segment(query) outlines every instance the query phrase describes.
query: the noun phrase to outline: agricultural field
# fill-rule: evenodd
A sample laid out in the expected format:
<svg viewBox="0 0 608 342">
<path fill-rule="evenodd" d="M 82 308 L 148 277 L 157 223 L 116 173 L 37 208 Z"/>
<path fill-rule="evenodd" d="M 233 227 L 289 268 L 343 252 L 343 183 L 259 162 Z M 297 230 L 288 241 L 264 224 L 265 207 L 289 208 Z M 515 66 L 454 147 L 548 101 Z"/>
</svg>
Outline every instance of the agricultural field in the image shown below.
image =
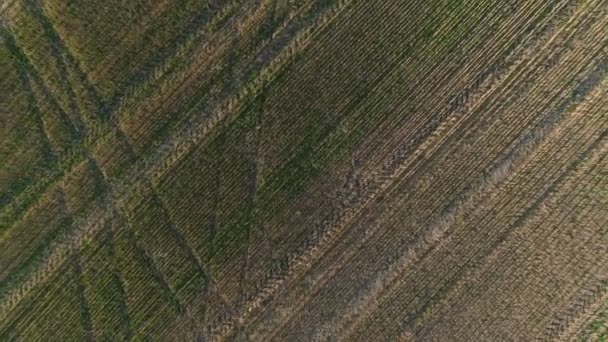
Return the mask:
<svg viewBox="0 0 608 342">
<path fill-rule="evenodd" d="M 0 341 L 608 341 L 608 0 L 207 0 L 0 0 Z"/>
</svg>

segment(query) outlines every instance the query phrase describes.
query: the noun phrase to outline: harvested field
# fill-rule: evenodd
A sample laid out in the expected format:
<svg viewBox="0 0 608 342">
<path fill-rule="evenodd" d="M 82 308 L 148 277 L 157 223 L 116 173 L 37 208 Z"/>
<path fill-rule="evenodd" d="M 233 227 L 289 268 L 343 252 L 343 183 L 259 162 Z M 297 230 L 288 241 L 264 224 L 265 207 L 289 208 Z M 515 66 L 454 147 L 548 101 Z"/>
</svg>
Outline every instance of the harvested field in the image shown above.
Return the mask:
<svg viewBox="0 0 608 342">
<path fill-rule="evenodd" d="M 494 1 L 430 0 L 304 0 L 132 1 L 0 0 L 0 341 L 158 340 L 295 341 L 605 341 L 608 335 L 608 4 L 605 0 Z"/>
</svg>

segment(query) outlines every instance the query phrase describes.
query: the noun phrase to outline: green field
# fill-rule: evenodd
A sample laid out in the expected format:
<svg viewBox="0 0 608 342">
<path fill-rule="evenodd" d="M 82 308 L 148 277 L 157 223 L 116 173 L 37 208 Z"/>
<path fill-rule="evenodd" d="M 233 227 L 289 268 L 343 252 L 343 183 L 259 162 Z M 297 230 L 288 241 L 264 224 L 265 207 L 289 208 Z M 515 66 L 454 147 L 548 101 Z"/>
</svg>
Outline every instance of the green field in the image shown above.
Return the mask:
<svg viewBox="0 0 608 342">
<path fill-rule="evenodd" d="M 0 341 L 164 340 L 293 341 L 453 341 L 605 340 L 608 267 L 608 8 L 604 0 L 497 1 L 431 0 L 259 0 L 122 0 L 5 0 L 0 3 Z"/>
</svg>

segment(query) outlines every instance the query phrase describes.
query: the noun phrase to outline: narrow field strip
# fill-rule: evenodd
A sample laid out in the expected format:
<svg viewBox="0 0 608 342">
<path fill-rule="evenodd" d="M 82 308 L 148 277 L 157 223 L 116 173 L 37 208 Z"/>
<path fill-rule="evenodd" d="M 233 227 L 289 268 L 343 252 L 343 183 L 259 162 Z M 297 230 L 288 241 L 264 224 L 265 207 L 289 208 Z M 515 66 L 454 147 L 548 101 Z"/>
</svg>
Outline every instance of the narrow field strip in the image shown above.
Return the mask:
<svg viewBox="0 0 608 342">
<path fill-rule="evenodd" d="M 34 196 L 39 193 L 41 188 L 43 189 L 50 184 L 62 176 L 69 172 L 66 168 L 69 168 L 74 165 L 84 157 L 81 150 L 77 146 L 73 151 L 69 151 L 66 153 L 65 160 L 61 162 L 62 167 L 60 167 L 58 172 L 53 172 L 49 177 L 45 177 L 43 184 L 37 183 L 30 192 L 30 196 L 24 196 L 26 203 L 31 203 L 36 200 L 29 197 Z M 116 124 L 116 122 L 109 121 L 111 122 L 105 122 L 97 123 L 89 128 L 89 132 L 85 137 L 88 145 L 94 145 L 97 140 L 102 138 L 108 134 L 108 128 Z M 94 96 L 99 109 L 103 112 L 109 111 L 108 110 L 105 105 L 101 105 L 99 98 L 91 87 L 87 86 L 88 92 Z M 19 210 L 18 213 L 25 209 L 23 204 L 21 205 L 13 205 L 18 209 L 10 208 L 11 211 Z M 74 64 L 72 55 L 69 51 L 65 50 L 68 59 Z M 86 77 L 77 67 L 77 73 L 81 74 L 80 78 Z M 158 70 L 156 70 L 154 74 L 158 74 Z M 107 116 L 110 114 L 106 113 L 103 115 Z M 87 83 L 91 83 L 87 79 Z M 7 213 L 3 215 L 11 215 Z"/>
<path fill-rule="evenodd" d="M 374 282 L 375 287 L 370 288 L 368 294 L 360 299 L 356 296 L 353 300 L 356 304 L 348 307 L 348 313 L 337 321 L 331 321 L 318 330 L 323 331 L 323 336 L 336 336 L 339 332 L 344 336 L 348 335 L 346 327 L 354 325 L 355 320 L 360 320 L 364 313 L 370 311 L 370 305 L 375 305 L 393 283 L 399 279 L 399 275 L 419 259 L 423 257 L 433 244 L 438 242 L 449 233 L 449 229 L 464 213 L 472 211 L 488 193 L 495 191 L 500 184 L 520 167 L 528 155 L 540 146 L 550 133 L 558 128 L 553 120 L 546 118 L 546 122 L 526 137 L 500 162 L 495 165 L 475 186 L 471 186 L 471 191 L 462 194 L 445 209 L 442 215 L 436 218 L 426 227 L 423 234 L 414 245 L 407 248 L 407 252 L 396 258 L 396 260 L 388 265 L 386 271 L 381 271 L 379 276 Z"/>
<path fill-rule="evenodd" d="M 273 326 L 272 324 L 271 326 Z M 290 309 L 290 311 L 291 311 L 291 310 Z M 274 328 L 273 327 L 273 329 L 274 329 Z"/>
<path fill-rule="evenodd" d="M 588 283 L 602 267 L 597 264 L 585 263 L 585 267 L 595 269 L 569 277 L 560 277 L 561 282 L 558 284 L 542 280 L 557 277 L 553 274 L 542 274 L 546 272 L 554 272 L 553 267 L 560 265 L 561 272 L 583 272 L 582 268 L 575 266 L 581 261 L 571 255 L 569 260 L 560 260 L 560 250 L 591 257 L 585 246 L 592 246 L 593 234 L 586 234 L 584 239 L 571 240 L 566 237 L 567 233 L 564 229 L 570 226 L 573 230 L 594 212 L 592 200 L 583 196 L 565 197 L 572 194 L 567 191 L 557 191 L 550 194 L 527 220 L 510 235 L 506 237 L 488 257 L 480 261 L 454 288 L 451 296 L 446 296 L 440 307 L 430 315 L 429 319 L 438 319 L 447 318 L 445 310 L 449 310 L 448 302 L 470 300 L 471 306 L 465 310 L 470 313 L 478 311 L 478 317 L 493 317 L 497 322 L 512 321 L 510 325 L 498 325 L 506 332 L 526 322 L 527 332 L 533 335 L 535 330 L 544 326 L 543 320 L 547 321 L 551 318 L 547 313 L 543 314 L 541 308 L 558 313 L 558 308 L 549 309 L 542 305 L 553 304 L 556 300 L 544 299 L 541 295 L 543 285 L 548 287 L 545 292 L 554 293 L 556 298 L 565 299 L 558 303 L 564 304 L 570 301 L 565 291 L 576 289 L 567 285 Z M 589 179 L 592 174 L 606 164 L 606 149 L 599 148 L 588 157 L 574 173 L 567 177 L 559 190 L 576 189 L 578 193 L 605 186 L 605 181 L 601 179 Z M 499 307 L 482 310 L 476 305 L 482 303 L 485 297 L 493 298 L 501 304 L 501 296 L 509 291 L 519 294 L 515 301 L 537 307 L 537 310 L 530 310 L 530 316 L 519 319 L 510 319 L 502 313 Z M 471 315 L 472 321 L 455 324 L 457 314 L 453 313 L 455 317 L 441 324 L 435 329 L 429 329 L 428 320 L 419 326 L 415 335 L 421 338 L 429 338 L 428 331 L 447 329 L 457 332 L 462 331 L 482 339 L 491 338 L 486 330 L 476 329 L 475 321 L 476 315 Z M 595 231 L 600 226 L 585 226 L 584 231 Z M 569 248 L 551 246 L 552 243 L 559 244 L 572 244 Z M 526 248 L 536 249 L 538 252 L 529 251 L 532 255 L 522 254 Z M 548 253 L 544 258 L 548 263 L 541 263 L 539 254 Z M 530 268 L 522 267 L 518 262 L 530 262 Z M 475 277 L 480 275 L 484 277 L 484 282 Z M 527 340 L 533 336 L 518 336 Z M 538 243 L 549 243 L 545 246 L 537 246 Z M 525 255 L 525 260 L 517 261 L 510 258 L 522 259 Z M 503 278 L 503 283 L 492 283 Z M 523 291 L 526 285 L 531 291 Z M 474 292 L 482 290 L 489 293 Z M 420 330 L 425 331 L 426 335 L 422 334 Z M 538 328 L 532 329 L 533 324 Z M 574 221 L 573 216 L 579 218 Z M 573 208 L 567 210 L 561 208 Z M 556 237 L 561 234 L 561 238 Z"/>
<path fill-rule="evenodd" d="M 51 141 L 48 130 L 42 119 L 42 114 L 38 108 L 36 98 L 30 82 L 30 75 L 34 76 L 34 80 L 36 81 L 35 73 L 32 72 L 29 64 L 23 62 L 16 66 L 19 76 L 19 78 L 28 97 L 28 101 L 31 107 L 30 112 L 36 116 L 38 121 L 40 130 L 42 131 L 44 135 L 45 143 L 48 147 L 50 151 L 53 151 L 54 147 Z M 3 40 L 16 61 L 22 61 L 25 57 L 23 53 L 16 44 L 13 36 L 9 30 L 3 26 L 0 26 L 0 31 Z"/>
<path fill-rule="evenodd" d="M 111 219 L 116 213 L 114 210 L 109 210 L 105 213 L 95 212 L 92 216 L 87 218 L 85 222 L 96 222 L 85 224 L 76 223 L 74 233 L 70 236 L 65 238 L 63 242 L 54 243 L 49 256 L 41 268 L 33 273 L 33 277 L 21 286 L 5 296 L 2 302 L 2 312 L 9 312 L 8 308 L 15 306 L 19 300 L 18 297 L 23 298 L 24 294 L 34 288 L 36 283 L 52 274 L 52 269 L 57 269 L 64 257 L 68 255 L 92 235 L 96 230 L 100 228 L 105 220 Z M 302 42 L 304 35 L 293 43 L 288 53 L 284 53 L 278 57 L 282 61 L 292 57 L 297 51 L 293 49 L 302 49 L 307 46 Z M 197 139 L 202 139 L 207 130 L 206 126 L 200 126 L 204 131 L 196 133 Z M 269 70 L 276 72 L 280 70 L 280 66 L 279 62 L 275 62 Z M 256 82 L 267 82 L 273 79 L 267 76 L 264 79 L 256 79 Z M 194 146 L 193 143 L 199 143 L 195 140 L 186 142 L 187 146 Z M 178 148 L 174 154 L 179 155 L 183 155 L 184 151 Z M 217 116 L 213 122 L 219 123 L 222 119 L 222 116 Z M 330 17 L 326 15 L 325 19 L 320 19 L 320 23 L 327 22 Z M 329 13 L 335 15 L 340 12 L 334 9 Z M 307 30 L 305 36 L 312 34 L 313 30 Z M 264 75 L 271 75 L 271 71 L 261 72 Z M 246 93 L 241 92 L 240 98 L 244 98 Z M 131 191 L 131 193 L 136 193 L 139 191 Z M 98 220 L 102 216 L 104 220 Z M 252 89 L 252 85 L 248 88 Z"/>
<path fill-rule="evenodd" d="M 73 262 L 74 271 L 76 276 L 77 282 L 77 297 L 79 302 L 81 323 L 87 340 L 92 340 L 93 327 L 92 326 L 90 309 L 85 297 L 85 291 L 84 287 L 83 276 L 80 257 L 78 253 L 72 256 Z"/>
<path fill-rule="evenodd" d="M 597 280 L 586 288 L 581 289 L 581 293 L 579 297 L 574 297 L 568 300 L 569 306 L 559 314 L 561 315 L 553 318 L 539 336 L 539 340 L 548 341 L 557 339 L 566 340 L 574 340 L 577 334 L 579 334 L 583 327 L 607 300 L 608 286 L 608 268 L 601 270 L 597 270 L 592 273 Z M 608 225 L 608 217 L 600 217 L 594 216 L 589 219 L 589 225 L 599 229 Z M 601 239 L 606 237 L 605 228 L 602 232 L 604 236 L 591 236 L 593 240 Z M 606 189 L 606 185 L 587 190 L 590 192 L 600 189 Z M 606 172 L 606 167 L 604 166 L 603 171 L 599 170 L 600 174 Z M 569 213 L 575 213 L 570 208 Z M 591 203 L 591 205 L 599 205 L 596 203 Z M 593 244 L 593 241 L 588 242 Z"/>
<path fill-rule="evenodd" d="M 73 90 L 65 77 L 67 73 L 63 61 L 61 47 L 55 40 L 57 38 L 49 24 L 41 14 L 34 6 L 34 4 L 29 2 L 25 2 L 13 9 L 14 12 L 6 18 L 9 28 L 14 33 L 16 44 L 28 55 L 24 59 L 28 63 L 42 85 L 49 90 L 46 95 L 51 96 L 58 104 L 65 115 L 67 115 L 73 126 L 75 126 L 77 131 L 83 130 L 80 121 L 80 115 L 75 103 Z M 21 27 L 15 24 L 19 17 L 26 17 L 30 20 L 34 20 L 38 25 L 26 26 Z M 36 35 L 40 38 L 37 44 L 33 44 L 29 39 L 31 35 Z M 42 54 L 37 48 L 50 50 Z"/>
<path fill-rule="evenodd" d="M 107 125 L 111 126 L 117 124 L 110 122 L 108 123 L 98 123 L 89 128 L 89 131 L 86 137 L 87 141 L 89 145 L 93 145 L 96 140 L 102 137 L 107 134 Z M 61 163 L 65 168 L 69 168 L 77 163 L 83 157 L 82 153 L 78 153 L 78 148 L 76 148 L 75 151 L 67 151 L 65 158 L 66 160 Z M 48 184 L 49 182 L 53 182 L 60 177 L 69 171 L 59 169 L 61 170 L 58 172 L 54 172 L 50 175 L 48 181 L 46 178 L 44 183 Z M 32 193 L 36 194 L 40 192 L 40 186 L 34 186 Z M 27 202 L 31 203 L 33 199 L 29 199 L 26 197 Z M 71 56 L 70 52 L 67 57 Z M 38 185 L 39 183 L 35 184 Z M 101 110 L 103 109 L 99 108 Z"/>
<path fill-rule="evenodd" d="M 132 323 L 128 312 L 126 292 L 115 248 L 114 235 L 110 224 L 101 230 L 98 235 L 88 243 L 80 250 L 82 263 L 84 290 L 84 296 L 89 306 L 92 325 L 92 330 L 91 334 L 94 339 L 107 338 L 121 338 L 130 339 L 132 335 Z"/>
<path fill-rule="evenodd" d="M 112 126 L 116 124 L 115 120 L 115 116 L 112 116 L 110 121 L 103 123 L 99 126 L 91 127 L 91 132 L 85 137 L 86 145 L 94 145 L 96 141 L 108 135 L 108 133 Z M 60 162 L 68 168 L 74 165 L 84 157 L 82 146 L 78 146 L 66 156 L 66 160 Z M 60 177 L 66 174 L 67 170 L 63 170 L 52 174 L 47 181 L 49 182 L 53 182 Z M 169 61 L 157 69 L 154 73 L 158 78 L 162 74 L 164 69 L 170 65 Z M 162 146 L 158 147 L 158 150 L 165 152 L 169 152 L 165 149 L 173 145 L 173 143 L 166 143 Z M 153 156 L 146 158 L 149 161 L 140 163 L 143 164 L 148 163 L 152 160 L 162 159 L 162 156 Z M 39 193 L 39 188 L 53 183 L 46 183 L 40 186 L 41 187 L 36 186 L 31 193 L 35 194 Z M 178 56 L 183 54 L 185 49 L 189 49 L 188 44 L 182 48 L 182 52 L 175 52 Z M 189 127 L 188 129 L 179 134 L 191 134 Z M 126 107 L 123 109 L 118 109 L 118 111 L 125 111 L 132 110 Z M 28 199 L 26 203 L 31 203 L 33 199 Z M 197 34 L 204 34 L 205 29 Z M 126 96 L 125 99 L 128 99 L 134 96 Z M 193 123 L 188 126 L 192 127 Z M 138 91 L 134 91 L 135 95 Z M 12 215 L 8 213 L 5 215 Z M 127 180 L 126 183 L 130 183 Z"/>
<path fill-rule="evenodd" d="M 537 156 L 541 155 L 547 158 L 551 158 L 547 154 L 540 151 L 536 153 L 536 157 Z M 592 146 L 596 146 L 602 142 L 601 138 L 594 140 L 596 141 L 590 145 Z M 518 220 L 522 220 L 526 217 L 525 215 L 519 216 L 519 215 L 512 219 L 518 218 Z M 447 243 L 445 238 L 441 244 L 443 249 Z M 587 125 L 587 127 L 592 127 L 593 122 L 585 122 Z M 602 122 L 600 117 L 602 116 L 596 115 L 596 120 L 600 120 L 597 122 Z M 560 150 L 556 150 L 555 145 L 551 145 L 553 150 L 559 153 Z M 523 172 L 521 173 L 516 173 L 515 176 L 522 177 Z M 390 299 L 385 297 L 386 298 L 383 302 L 388 304 Z M 454 241 L 455 237 L 450 237 L 449 241 Z M 407 301 L 400 300 L 399 303 L 407 303 Z M 417 317 L 417 314 L 413 314 L 409 317 Z M 563 174 L 557 178 L 561 179 L 565 175 Z M 533 182 L 538 182 L 541 180 L 530 180 Z M 572 148 L 567 152 L 572 154 Z M 374 333 L 371 330 L 367 333 Z M 481 223 L 476 223 L 477 227 Z M 368 324 L 367 329 L 371 328 Z M 495 197 L 498 198 L 506 198 L 504 197 Z M 564 134 L 563 132 L 559 132 L 560 134 Z M 562 152 L 566 154 L 566 151 Z M 566 160 L 563 157 L 562 160 Z M 556 182 L 552 184 L 557 184 Z M 510 217 L 506 219 L 511 219 Z M 485 226 L 484 224 L 480 226 Z M 596 132 L 597 134 L 597 129 Z M 582 133 L 584 132 L 579 132 Z M 491 225 L 494 226 L 496 225 Z M 457 242 L 452 242 L 455 243 Z M 372 322 L 367 322 L 370 323 Z M 601 128 L 600 129 L 601 132 Z"/>
</svg>

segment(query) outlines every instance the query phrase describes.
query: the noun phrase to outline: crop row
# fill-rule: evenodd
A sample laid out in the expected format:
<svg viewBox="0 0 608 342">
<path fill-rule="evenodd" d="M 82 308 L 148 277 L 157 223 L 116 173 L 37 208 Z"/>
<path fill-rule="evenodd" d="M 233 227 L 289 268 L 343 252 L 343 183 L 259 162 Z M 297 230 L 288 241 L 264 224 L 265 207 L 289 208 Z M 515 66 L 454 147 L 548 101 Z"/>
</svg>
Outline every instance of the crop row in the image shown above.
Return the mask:
<svg viewBox="0 0 608 342">
<path fill-rule="evenodd" d="M 599 218 L 595 200 L 584 196 L 598 187 L 605 188 L 606 183 L 594 176 L 598 170 L 598 163 L 606 162 L 605 150 L 602 161 L 593 155 L 548 196 L 524 224 L 518 227 L 499 244 L 486 258 L 465 274 L 462 278 L 425 317 L 421 318 L 413 333 L 423 338 L 451 331 L 451 335 L 460 336 L 464 334 L 482 339 L 495 338 L 507 334 L 523 339 L 536 338 L 549 323 L 553 316 L 564 314 L 564 308 L 576 301 L 576 296 L 605 271 L 596 237 L 601 227 L 591 221 Z M 465 309 L 457 313 L 447 308 L 464 302 L 468 304 Z M 492 329 L 477 329 L 482 319 L 490 319 Z M 439 322 L 433 330 L 422 326 Z M 506 216 L 509 210 L 502 210 L 499 216 Z"/>
<path fill-rule="evenodd" d="M 272 201 L 276 203 L 286 202 L 283 197 L 280 197 L 276 198 L 272 198 Z M 260 202 L 263 199 L 269 200 L 271 198 L 269 197 L 262 197 L 262 195 L 260 195 Z M 184 182 L 184 184 L 188 184 L 188 180 L 182 178 L 179 180 Z M 243 175 L 242 179 L 244 180 L 246 179 L 245 175 Z M 264 193 L 264 189 L 260 189 L 261 193 Z M 267 215 L 267 214 L 262 211 L 262 214 Z M 303 175 L 303 173 L 298 173 L 299 175 Z M 260 106 L 264 107 L 264 103 Z M 296 171 L 300 172 L 301 171 L 296 169 Z M 262 117 L 262 122 L 264 119 L 264 117 Z M 289 170 L 286 171 L 289 172 Z M 226 273 L 228 273 L 227 270 Z"/>
<path fill-rule="evenodd" d="M 48 21 L 34 8 L 14 8 L 16 17 L 23 17 L 23 25 L 14 25 L 4 30 L 5 40 L 12 52 L 16 67 L 25 81 L 23 87 L 30 95 L 27 101 L 33 106 L 33 110 L 39 116 L 51 149 L 50 153 L 55 159 L 53 165 L 46 166 L 47 172 L 21 190 L 13 193 L 18 195 L 3 211 L 3 225 L 9 225 L 20 218 L 31 204 L 35 203 L 39 198 L 53 183 L 55 179 L 68 171 L 59 169 L 68 168 L 76 164 L 73 159 L 79 152 L 79 148 L 74 148 L 75 139 L 82 135 L 82 129 L 94 125 L 99 111 L 89 98 L 90 89 L 80 71 L 75 67 L 70 54 L 64 49 L 56 34 L 49 25 Z M 62 99 L 58 94 L 66 94 L 70 101 Z M 72 92 L 72 86 L 78 91 Z"/>
<path fill-rule="evenodd" d="M 25 81 L 23 73 L 18 70 L 12 57 L 13 51 L 3 29 L 0 25 L 0 71 L 3 75 L 0 85 L 2 89 L 0 93 L 0 100 L 5 105 L 0 110 L 6 121 L 2 128 L 2 137 L 0 147 L 0 158 L 5 161 L 0 169 L 0 205 L 4 207 L 13 200 L 13 194 L 20 192 L 39 174 L 38 170 L 46 167 L 52 162 L 49 143 L 45 140 L 45 133 L 39 117 L 30 103 L 31 96 L 21 89 Z M 4 222 L 0 219 L 0 226 L 4 228 Z"/>
<path fill-rule="evenodd" d="M 34 54 L 46 50 L 39 47 L 42 43 L 46 49 L 55 53 L 37 59 L 36 68 L 42 68 L 40 75 L 26 58 L 22 64 L 29 65 L 29 73 L 37 77 L 38 87 L 46 90 L 41 100 L 47 101 L 53 101 L 56 93 L 70 95 L 69 98 L 75 101 L 79 108 L 87 129 L 86 136 L 87 146 L 93 146 L 96 140 L 101 138 L 108 134 L 107 123 L 99 122 L 99 118 L 108 115 L 106 105 L 102 103 L 96 90 L 91 86 L 89 78 L 81 70 L 71 51 L 68 51 L 63 40 L 56 31 L 52 24 L 52 20 L 45 16 L 46 12 L 35 2 L 24 4 L 18 3 L 14 7 L 18 7 L 21 20 L 14 24 L 13 29 L 17 31 L 25 29 L 38 29 L 30 34 L 25 42 L 34 46 Z M 87 155 L 82 152 L 79 145 L 65 152 L 58 164 L 49 175 L 41 178 L 27 189 L 10 207 L 6 208 L 3 216 L 8 225 L 19 217 L 31 204 L 35 202 L 40 194 L 59 178 L 66 174 L 67 170 Z M 48 90 L 43 80 L 66 79 L 70 82 L 64 81 L 65 88 Z M 51 67 L 56 64 L 63 67 L 61 77 L 53 77 L 53 68 L 49 69 L 49 62 Z M 35 18 L 32 18 L 32 13 L 36 13 Z M 11 6 L 11 12 L 16 11 Z M 46 113 L 48 109 L 41 112 Z"/>
<path fill-rule="evenodd" d="M 158 69 L 153 70 L 155 75 L 160 75 L 168 70 L 171 71 L 174 67 L 172 66 L 178 66 L 182 57 L 188 57 L 184 53 L 197 39 L 186 42 L 189 44 L 180 48 L 176 53 L 177 57 L 169 60 Z M 15 211 L 20 212 L 26 209 L 29 204 L 37 198 L 29 198 L 40 193 L 40 187 L 34 186 L 29 193 L 29 196 L 25 196 L 28 200 L 15 208 L 12 205 L 5 214 L 6 219 L 9 223 L 16 218 L 10 218 L 14 216 Z M 108 128 L 103 125 L 100 127 L 92 127 L 86 138 L 87 144 L 91 146 L 94 145 L 96 140 L 113 134 Z M 76 152 L 77 153 L 71 152 L 66 160 L 61 162 L 61 165 L 68 167 L 74 165 L 74 159 L 82 158 L 85 154 Z M 63 172 L 55 173 L 54 171 L 51 176 L 44 178 L 46 185 L 52 182 L 63 174 Z M 138 90 L 136 88 L 126 99 L 137 97 Z M 77 88 L 79 93 L 84 92 L 91 93 L 91 90 Z M 219 13 L 218 15 L 220 19 L 230 13 L 230 10 L 226 13 Z M 122 111 L 129 111 L 131 110 L 125 107 L 117 110 Z M 210 23 L 209 25 L 215 25 L 219 22 L 215 21 Z M 141 87 L 138 89 L 146 89 Z M 91 96 L 95 95 L 94 92 Z M 201 33 L 197 33 L 199 36 Z M 96 147 L 90 147 L 94 149 Z M 192 51 L 189 52 L 191 55 Z M 145 105 L 146 101 L 143 102 Z"/>
<path fill-rule="evenodd" d="M 71 259 L 63 265 L 55 277 L 48 283 L 38 288 L 30 299 L 21 303 L 17 314 L 2 322 L 0 329 L 0 337 L 4 340 L 36 340 L 50 336 L 62 340 L 81 340 L 85 338 L 85 331 L 81 314 L 78 292 L 78 275 Z"/>
<path fill-rule="evenodd" d="M 406 210 L 401 210 L 400 208 L 400 211 L 407 214 L 409 218 L 403 218 L 400 222 L 405 222 L 410 221 L 410 225 L 415 225 L 415 223 L 411 221 L 413 216 L 414 218 L 415 216 L 416 215 L 412 215 L 412 213 Z M 425 190 L 419 190 L 417 191 L 405 191 L 402 193 L 406 194 L 410 194 L 414 193 L 419 194 Z M 393 235 L 390 239 L 394 239 L 395 242 L 392 244 L 396 243 L 399 243 L 400 240 L 395 238 Z M 420 221 L 421 223 L 425 221 L 421 216 Z M 459 158 L 465 159 L 466 158 L 458 157 Z M 381 250 L 385 250 L 387 249 L 383 249 Z M 298 320 L 296 321 L 300 321 L 302 320 Z M 408 231 L 403 231 L 406 232 Z M 397 250 L 399 249 L 398 247 Z"/>
<path fill-rule="evenodd" d="M 43 96 L 55 101 L 62 115 L 66 116 L 68 125 L 73 125 L 77 131 L 83 130 L 79 110 L 75 101 L 72 86 L 67 79 L 67 66 L 62 55 L 65 51 L 56 33 L 46 18 L 40 11 L 38 7 L 25 1 L 18 1 L 11 8 L 11 13 L 6 15 L 9 28 L 14 36 L 16 46 L 23 51 L 24 56 L 23 61 L 27 61 L 28 72 L 46 90 Z"/>
<path fill-rule="evenodd" d="M 407 141 L 409 139 L 403 139 Z M 389 82 L 389 84 L 390 84 L 390 83 Z M 330 257 L 330 259 L 331 259 L 331 258 Z"/>
<path fill-rule="evenodd" d="M 271 219 L 269 232 L 273 241 L 281 241 L 282 250 L 287 251 L 302 241 L 302 230 L 294 231 L 294 226 L 310 229 L 312 224 L 306 223 L 277 223 L 273 216 L 282 213 L 281 199 L 292 199 L 299 198 L 304 190 L 313 185 L 307 182 L 337 164 L 344 163 L 344 157 L 348 156 L 360 143 L 364 136 L 389 117 L 390 112 L 383 111 L 379 99 L 386 95 L 383 91 L 389 88 L 397 94 L 404 86 L 408 89 L 409 85 L 403 85 L 403 77 L 399 72 L 408 62 L 407 56 L 413 53 L 409 51 L 401 56 L 396 55 L 393 62 L 387 64 L 375 83 L 352 89 L 358 95 L 339 104 L 340 108 L 335 115 L 340 116 L 330 124 L 325 124 L 325 133 L 316 138 L 309 139 L 296 155 L 296 160 L 290 160 L 268 176 L 261 188 L 260 201 L 264 206 L 262 212 L 267 219 Z M 357 64 L 351 70 L 336 74 L 340 76 L 357 74 Z M 316 46 L 331 44 L 331 40 L 327 39 Z M 286 109 L 281 111 L 265 112 L 271 114 L 290 111 Z M 323 72 L 309 71 L 310 74 L 323 74 Z M 289 132 L 296 132 L 297 127 L 289 128 Z M 300 96 L 292 94 L 291 98 L 298 100 Z M 420 24 L 418 29 L 423 30 L 427 27 Z M 311 121 L 308 125 L 323 125 Z M 272 130 L 289 125 L 285 123 Z M 267 158 L 261 157 L 265 165 Z M 280 162 L 276 155 L 271 157 Z M 327 96 L 332 96 L 337 95 L 331 92 Z M 331 101 L 325 106 L 332 107 Z M 265 134 L 273 138 L 275 134 Z M 323 217 L 327 214 L 311 216 Z M 358 26 L 362 24 L 354 19 Z M 256 253 L 262 255 L 263 250 Z M 282 89 L 289 89 L 288 85 Z M 337 55 L 336 61 L 340 62 Z M 332 80 L 327 82 L 338 82 Z M 289 230 L 284 229 L 289 226 Z"/>
<path fill-rule="evenodd" d="M 130 82 L 137 82 L 150 70 L 161 61 L 193 31 L 207 22 L 214 13 L 205 2 L 189 1 L 181 1 L 177 7 L 169 6 L 169 2 L 159 2 L 154 4 L 135 1 L 127 4 L 119 3 L 88 4 L 79 6 L 51 1 L 44 5 L 46 11 L 62 36 L 66 37 L 68 44 L 81 63 L 105 101 L 110 101 L 128 87 Z M 90 15 L 95 16 L 95 20 L 86 20 Z"/>
<path fill-rule="evenodd" d="M 464 217 L 465 221 L 457 223 L 448 239 L 443 241 L 433 254 L 433 258 L 427 258 L 413 269 L 408 271 L 406 279 L 402 279 L 401 283 L 412 288 L 406 293 L 395 289 L 391 291 L 392 295 L 385 297 L 375 312 L 395 312 L 390 301 L 398 300 L 412 309 L 403 320 L 414 324 L 416 319 L 425 312 L 429 305 L 410 296 L 414 293 L 423 294 L 421 298 L 439 296 L 459 278 L 459 274 L 467 269 L 463 266 L 450 268 L 453 261 L 466 265 L 476 250 L 491 251 L 493 244 L 501 240 L 501 234 L 506 234 L 524 221 L 532 208 L 521 205 L 530 202 L 528 197 L 520 194 L 548 194 L 566 175 L 558 165 L 550 170 L 544 170 L 547 164 L 546 160 L 557 160 L 575 167 L 578 163 L 576 153 L 581 150 L 580 145 L 569 145 L 566 141 L 575 141 L 579 144 L 585 144 L 591 148 L 599 143 L 596 130 L 594 139 L 592 127 L 602 120 L 597 114 L 594 121 L 589 122 L 584 131 L 572 126 L 572 117 L 568 127 L 575 131 L 565 129 L 561 130 L 557 138 L 548 139 L 543 148 L 538 149 L 534 154 L 535 160 L 530 161 L 514 174 L 513 178 L 504 185 L 504 190 L 511 194 L 493 195 L 471 215 Z M 370 328 L 370 325 L 382 316 L 377 316 L 375 320 L 370 320 L 356 330 Z M 427 267 L 436 267 L 433 275 L 420 273 Z M 542 199 L 536 197 L 531 201 L 533 209 Z M 437 276 L 444 273 L 453 274 L 438 281 Z M 541 175 L 543 176 L 530 179 L 529 174 Z M 491 222 L 493 218 L 503 220 L 498 222 Z M 575 139 L 577 133 L 582 140 Z M 507 211 L 510 215 L 499 215 Z M 541 171 L 532 173 L 532 169 Z M 387 328 L 386 332 L 390 332 L 392 328 Z M 398 298 L 406 295 L 409 298 Z M 560 135 L 565 132 L 570 134 Z M 432 262 L 434 266 L 427 264 Z"/>
<path fill-rule="evenodd" d="M 107 153 L 117 147 L 115 146 L 121 146 L 121 144 L 117 145 L 113 144 L 111 139 L 107 140 L 110 144 L 105 147 L 103 143 L 98 147 L 93 147 L 93 154 L 96 158 L 98 154 L 102 156 L 106 155 L 108 156 L 110 165 L 108 167 L 109 170 L 103 170 L 107 176 L 113 176 L 120 175 L 120 165 L 127 165 L 120 160 L 124 160 L 124 156 L 126 152 L 112 153 Z M 107 165 L 106 161 L 102 159 L 97 161 L 100 166 L 105 169 Z M 111 132 L 108 136 L 111 138 L 116 135 Z M 112 160 L 116 160 L 116 162 L 112 162 Z M 105 153 L 104 150 L 108 150 Z"/>
</svg>

